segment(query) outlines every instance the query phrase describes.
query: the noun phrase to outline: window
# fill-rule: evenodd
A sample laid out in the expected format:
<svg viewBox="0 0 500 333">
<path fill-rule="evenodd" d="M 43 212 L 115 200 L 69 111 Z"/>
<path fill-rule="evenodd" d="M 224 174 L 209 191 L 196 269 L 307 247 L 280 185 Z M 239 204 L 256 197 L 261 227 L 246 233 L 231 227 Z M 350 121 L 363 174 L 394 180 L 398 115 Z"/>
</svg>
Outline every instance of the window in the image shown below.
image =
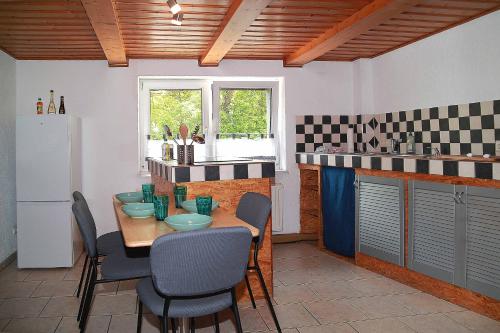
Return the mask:
<svg viewBox="0 0 500 333">
<path fill-rule="evenodd" d="M 139 78 L 139 133 L 141 146 L 139 159 L 141 172 L 147 172 L 147 166 L 145 162 L 148 157 L 160 157 L 164 131 L 164 125 L 168 125 L 176 137 L 180 123 L 186 123 L 191 131 L 200 124 L 200 133 L 205 136 L 205 145 L 198 145 L 195 149 L 195 161 L 209 160 L 214 157 L 221 158 L 234 157 L 268 159 L 277 161 L 277 169 L 285 169 L 280 158 L 282 154 L 279 143 L 284 134 L 282 128 L 283 122 L 279 116 L 279 79 L 274 79 L 267 81 L 224 81 L 213 78 L 201 79 L 157 79 Z"/>
<path fill-rule="evenodd" d="M 189 128 L 193 128 L 197 125 L 202 125 L 202 94 L 201 89 L 164 89 L 160 90 L 150 90 L 150 126 L 149 131 L 151 140 L 163 140 L 163 125 L 168 124 L 174 129 L 178 128 L 183 123 L 187 124 Z"/>
</svg>

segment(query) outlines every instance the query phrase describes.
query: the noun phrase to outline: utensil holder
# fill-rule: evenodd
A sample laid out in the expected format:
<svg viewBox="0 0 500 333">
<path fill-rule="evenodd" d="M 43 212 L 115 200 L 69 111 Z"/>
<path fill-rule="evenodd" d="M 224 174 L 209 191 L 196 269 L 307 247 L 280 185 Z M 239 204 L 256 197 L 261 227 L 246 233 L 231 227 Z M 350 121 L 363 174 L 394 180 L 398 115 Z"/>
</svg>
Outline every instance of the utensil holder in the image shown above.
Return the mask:
<svg viewBox="0 0 500 333">
<path fill-rule="evenodd" d="M 185 164 L 190 165 L 194 164 L 194 146 L 192 145 L 178 145 L 177 148 L 177 160 L 178 164 Z"/>
</svg>

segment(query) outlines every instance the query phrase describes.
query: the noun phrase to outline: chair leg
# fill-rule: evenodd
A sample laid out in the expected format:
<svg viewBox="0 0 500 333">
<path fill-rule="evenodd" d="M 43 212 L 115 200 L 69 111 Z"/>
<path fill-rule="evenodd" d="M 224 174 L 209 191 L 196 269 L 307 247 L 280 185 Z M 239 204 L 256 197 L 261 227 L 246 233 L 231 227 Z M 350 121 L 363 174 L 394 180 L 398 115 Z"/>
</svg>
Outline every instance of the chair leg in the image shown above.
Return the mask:
<svg viewBox="0 0 500 333">
<path fill-rule="evenodd" d="M 88 288 L 87 293 L 85 296 L 85 301 L 81 316 L 80 323 L 80 332 L 82 333 L 85 331 L 86 325 L 90 311 L 91 306 L 93 298 L 93 295 L 96 283 L 97 277 L 97 273 L 95 265 L 91 265 L 91 277 L 90 279 Z"/>
<path fill-rule="evenodd" d="M 249 293 L 250 298 L 252 305 L 253 308 L 256 309 L 256 305 L 253 294 L 248 277 L 249 276 L 245 275 L 245 280 L 247 289 Z"/>
<path fill-rule="evenodd" d="M 195 333 L 195 320 L 192 316 L 192 318 L 190 318 L 190 331 L 191 333 Z"/>
<path fill-rule="evenodd" d="M 269 294 L 261 271 L 259 266 L 257 264 L 256 266 L 256 271 L 257 271 L 260 283 L 265 295 L 266 300 L 275 324 L 277 331 L 280 333 L 282 332 L 279 324 L 278 319 L 274 310 L 274 308 Z"/>
<path fill-rule="evenodd" d="M 143 305 L 139 298 L 138 310 L 137 327 L 137 333 L 141 333 L 142 325 L 143 307 Z"/>
<path fill-rule="evenodd" d="M 161 319 L 162 324 L 161 325 L 161 333 L 168 333 L 168 318 L 165 316 L 164 315 Z"/>
<path fill-rule="evenodd" d="M 86 255 L 84 263 L 82 270 L 80 279 L 77 291 L 77 299 L 80 295 L 81 289 L 84 278 L 85 273 L 87 269 L 88 257 L 89 259 L 88 255 Z"/>
<path fill-rule="evenodd" d="M 219 321 L 218 317 L 218 313 L 214 313 L 214 319 L 215 333 L 220 333 Z"/>
<path fill-rule="evenodd" d="M 239 312 L 237 304 L 237 301 L 235 293 L 235 289 L 234 288 L 231 290 L 232 302 L 231 309 L 233 313 L 235 319 L 237 331 L 239 333 L 243 333 Z"/>
<path fill-rule="evenodd" d="M 89 263 L 87 268 L 86 271 L 86 277 L 83 291 L 80 303 L 77 319 L 77 321 L 80 321 L 83 308 L 85 301 L 85 297 L 86 297 L 89 284 L 89 282 L 91 274 L 91 263 Z"/>
</svg>

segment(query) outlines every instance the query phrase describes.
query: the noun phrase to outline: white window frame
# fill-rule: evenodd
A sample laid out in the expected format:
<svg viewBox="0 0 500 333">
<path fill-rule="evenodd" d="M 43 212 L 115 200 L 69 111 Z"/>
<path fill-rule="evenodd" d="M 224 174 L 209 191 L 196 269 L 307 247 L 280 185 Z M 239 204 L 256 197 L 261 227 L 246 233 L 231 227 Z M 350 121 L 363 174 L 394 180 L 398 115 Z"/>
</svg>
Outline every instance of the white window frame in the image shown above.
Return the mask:
<svg viewBox="0 0 500 333">
<path fill-rule="evenodd" d="M 274 139 L 276 143 L 276 151 L 275 153 L 277 166 L 281 166 L 281 162 L 280 145 L 281 141 L 279 127 L 279 99 L 280 101 L 279 85 L 279 81 L 214 81 L 212 84 L 212 98 L 213 126 L 214 134 L 219 132 L 220 120 L 220 89 L 270 89 L 271 91 L 270 110 L 268 110 L 268 119 L 270 119 L 270 127 L 266 130 L 274 135 Z"/>
<path fill-rule="evenodd" d="M 206 80 L 197 79 L 189 80 L 166 80 L 144 79 L 139 79 L 139 129 L 138 133 L 140 146 L 139 153 L 139 173 L 144 174 L 149 173 L 147 164 L 145 160 L 147 151 L 147 138 L 149 134 L 150 116 L 150 91 L 155 90 L 181 90 L 185 89 L 192 90 L 201 90 L 202 94 L 202 120 L 203 132 L 206 136 L 210 136 L 212 123 L 210 113 L 209 115 L 211 100 L 210 83 Z M 175 134 L 178 129 L 171 129 Z"/>
<path fill-rule="evenodd" d="M 148 167 L 145 159 L 147 151 L 147 138 L 149 134 L 150 108 L 150 90 L 195 89 L 202 89 L 202 112 L 203 132 L 205 136 L 207 157 L 217 154 L 212 150 L 215 146 L 215 140 L 219 127 L 219 89 L 271 89 L 270 117 L 271 121 L 270 133 L 273 133 L 276 146 L 276 170 L 281 171 L 286 171 L 286 163 L 285 121 L 283 105 L 284 91 L 284 83 L 282 78 L 200 77 L 138 77 L 138 140 L 139 144 L 138 169 L 140 174 L 145 175 L 149 174 Z M 172 128 L 172 132 L 176 133 L 177 129 Z"/>
</svg>

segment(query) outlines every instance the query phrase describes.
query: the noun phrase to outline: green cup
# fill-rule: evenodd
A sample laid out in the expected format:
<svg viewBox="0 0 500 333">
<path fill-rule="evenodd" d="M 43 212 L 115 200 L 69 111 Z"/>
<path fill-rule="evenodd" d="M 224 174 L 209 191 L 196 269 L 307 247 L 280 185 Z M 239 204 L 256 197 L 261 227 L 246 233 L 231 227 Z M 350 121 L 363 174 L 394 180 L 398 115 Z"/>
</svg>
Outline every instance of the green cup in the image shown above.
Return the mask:
<svg viewBox="0 0 500 333">
<path fill-rule="evenodd" d="M 175 208 L 182 208 L 182 201 L 183 203 L 186 199 L 187 195 L 187 186 L 179 186 L 175 185 L 174 188 Z"/>
<path fill-rule="evenodd" d="M 199 214 L 210 216 L 212 211 L 212 197 L 210 196 L 197 196 L 196 199 L 196 205 L 198 213 Z"/>
<path fill-rule="evenodd" d="M 156 196 L 156 194 L 153 198 L 154 208 L 156 220 L 161 221 L 165 220 L 165 219 L 168 215 L 169 197 L 166 195 Z"/>
<path fill-rule="evenodd" d="M 143 184 L 142 186 L 142 190 L 145 204 L 146 203 L 152 203 L 153 201 L 153 197 L 155 189 L 155 185 L 150 183 L 146 184 Z"/>
</svg>

